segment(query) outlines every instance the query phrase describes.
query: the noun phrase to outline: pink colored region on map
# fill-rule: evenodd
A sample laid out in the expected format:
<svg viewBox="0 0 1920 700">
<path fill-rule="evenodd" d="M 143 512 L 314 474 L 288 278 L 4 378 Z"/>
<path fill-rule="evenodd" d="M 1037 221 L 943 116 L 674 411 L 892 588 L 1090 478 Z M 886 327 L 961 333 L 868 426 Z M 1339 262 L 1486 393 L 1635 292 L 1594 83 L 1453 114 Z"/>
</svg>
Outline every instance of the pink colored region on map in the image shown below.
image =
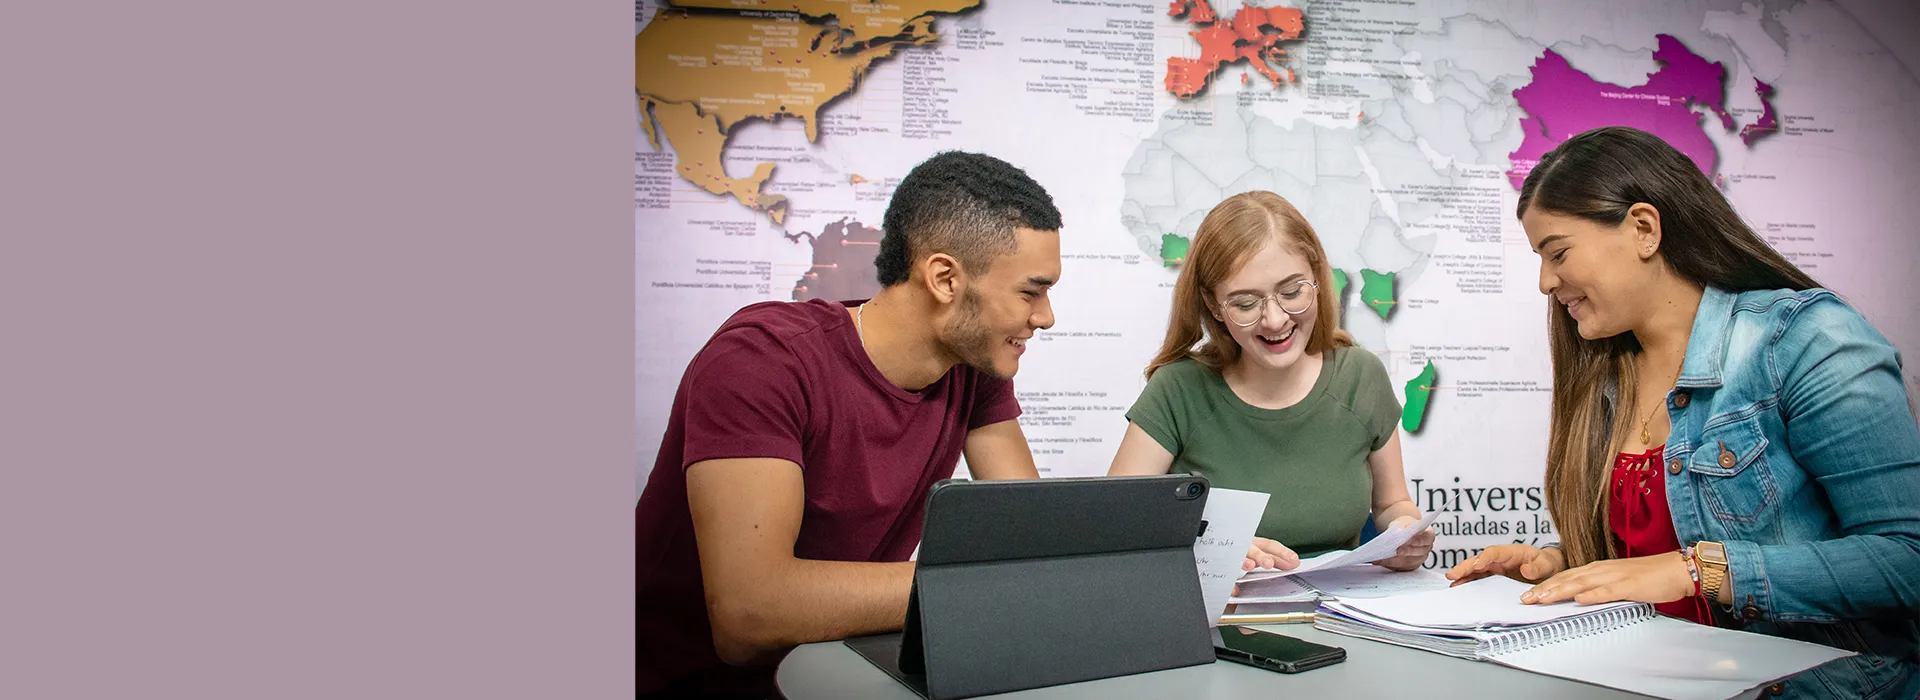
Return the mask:
<svg viewBox="0 0 1920 700">
<path fill-rule="evenodd" d="M 1287 51 L 1279 46 L 1280 42 L 1298 40 L 1304 30 L 1303 13 L 1296 8 L 1242 6 L 1230 21 L 1222 22 L 1207 0 L 1173 0 L 1167 15 L 1178 18 L 1183 16 L 1197 29 L 1189 33 L 1201 46 L 1200 58 L 1170 57 L 1167 62 L 1166 89 L 1178 97 L 1191 97 L 1204 89 L 1214 74 L 1224 65 L 1243 60 L 1277 86 L 1293 81 L 1292 70 L 1284 78 L 1270 63 L 1283 61 Z"/>
<path fill-rule="evenodd" d="M 1644 85 L 1632 89 L 1598 81 L 1571 66 L 1561 55 L 1547 49 L 1532 67 L 1532 81 L 1512 93 L 1528 116 L 1522 119 L 1523 143 L 1511 156 L 1510 180 L 1517 189 L 1541 156 L 1571 136 L 1601 126 L 1629 126 L 1653 133 L 1687 155 L 1710 177 L 1716 173 L 1718 155 L 1691 106 L 1698 105 L 1717 116 L 1728 132 L 1736 127 L 1724 104 L 1726 70 L 1720 63 L 1710 62 L 1686 49 L 1675 37 L 1657 35 L 1658 45 L 1652 57 L 1661 66 Z"/>
<path fill-rule="evenodd" d="M 1757 93 L 1763 106 L 1763 115 L 1754 123 L 1748 125 L 1741 130 L 1741 137 L 1744 144 L 1750 147 L 1755 141 L 1770 134 L 1778 132 L 1779 128 L 1777 116 L 1770 99 L 1776 90 L 1766 82 L 1755 79 Z"/>
</svg>

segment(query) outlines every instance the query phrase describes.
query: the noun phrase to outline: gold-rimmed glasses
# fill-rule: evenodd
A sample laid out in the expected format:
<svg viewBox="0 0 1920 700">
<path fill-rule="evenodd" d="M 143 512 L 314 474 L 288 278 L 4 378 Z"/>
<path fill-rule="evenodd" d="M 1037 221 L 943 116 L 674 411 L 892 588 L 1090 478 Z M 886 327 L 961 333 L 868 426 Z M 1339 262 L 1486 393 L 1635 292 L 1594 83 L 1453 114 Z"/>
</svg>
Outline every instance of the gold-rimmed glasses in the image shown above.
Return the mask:
<svg viewBox="0 0 1920 700">
<path fill-rule="evenodd" d="M 1311 307 L 1316 296 L 1317 284 L 1310 280 L 1302 279 L 1286 286 L 1272 294 L 1264 296 L 1244 293 L 1232 295 L 1225 299 L 1220 306 L 1223 318 L 1238 326 L 1247 327 L 1258 323 L 1264 314 L 1267 302 L 1271 301 L 1288 315 L 1298 315 L 1305 312 Z"/>
</svg>

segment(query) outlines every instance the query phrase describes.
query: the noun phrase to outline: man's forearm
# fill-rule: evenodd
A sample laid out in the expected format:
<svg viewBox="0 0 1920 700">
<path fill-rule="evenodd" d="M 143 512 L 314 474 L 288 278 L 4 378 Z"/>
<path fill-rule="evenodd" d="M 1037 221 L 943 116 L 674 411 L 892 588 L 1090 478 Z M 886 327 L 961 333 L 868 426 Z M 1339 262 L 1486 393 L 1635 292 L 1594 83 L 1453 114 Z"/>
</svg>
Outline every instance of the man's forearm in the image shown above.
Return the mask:
<svg viewBox="0 0 1920 700">
<path fill-rule="evenodd" d="M 898 630 L 904 623 L 915 565 L 911 562 L 887 563 L 822 561 L 791 559 L 771 564 L 755 582 L 752 593 L 735 600 L 708 600 L 716 647 L 722 659 L 735 664 L 750 663 L 799 644 Z"/>
</svg>

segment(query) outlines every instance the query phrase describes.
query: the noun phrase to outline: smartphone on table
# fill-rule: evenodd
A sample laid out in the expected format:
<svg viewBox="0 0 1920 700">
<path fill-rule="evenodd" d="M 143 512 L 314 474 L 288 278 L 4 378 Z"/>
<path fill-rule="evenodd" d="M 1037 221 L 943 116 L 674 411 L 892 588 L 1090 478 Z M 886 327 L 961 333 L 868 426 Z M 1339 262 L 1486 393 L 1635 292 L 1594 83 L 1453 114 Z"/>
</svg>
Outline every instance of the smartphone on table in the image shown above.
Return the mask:
<svg viewBox="0 0 1920 700">
<path fill-rule="evenodd" d="M 1263 631 L 1238 625 L 1224 625 L 1214 628 L 1214 642 L 1217 658 L 1284 673 L 1296 673 L 1341 662 L 1347 657 L 1343 648 L 1319 644 L 1276 633 Z"/>
</svg>

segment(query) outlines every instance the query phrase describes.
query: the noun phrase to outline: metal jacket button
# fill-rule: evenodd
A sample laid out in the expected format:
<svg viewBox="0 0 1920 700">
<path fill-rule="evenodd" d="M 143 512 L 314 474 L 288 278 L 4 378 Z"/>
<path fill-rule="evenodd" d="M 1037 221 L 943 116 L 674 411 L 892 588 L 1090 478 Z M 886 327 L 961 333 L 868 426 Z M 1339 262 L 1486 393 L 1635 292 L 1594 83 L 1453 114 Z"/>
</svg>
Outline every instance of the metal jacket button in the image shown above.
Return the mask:
<svg viewBox="0 0 1920 700">
<path fill-rule="evenodd" d="M 1676 475 L 1680 474 L 1683 470 L 1683 461 L 1678 457 L 1669 460 L 1668 469 L 1671 474 Z"/>
</svg>

